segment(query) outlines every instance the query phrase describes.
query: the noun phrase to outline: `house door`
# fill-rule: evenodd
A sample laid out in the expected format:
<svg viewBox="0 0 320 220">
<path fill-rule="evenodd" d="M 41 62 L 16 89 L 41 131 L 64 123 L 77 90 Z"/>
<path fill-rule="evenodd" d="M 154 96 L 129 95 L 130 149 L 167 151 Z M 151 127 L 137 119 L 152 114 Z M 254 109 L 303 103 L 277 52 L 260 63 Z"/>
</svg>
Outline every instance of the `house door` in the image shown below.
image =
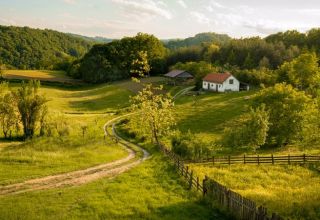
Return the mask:
<svg viewBox="0 0 320 220">
<path fill-rule="evenodd" d="M 214 91 L 218 92 L 218 84 L 216 84 L 216 90 Z"/>
</svg>

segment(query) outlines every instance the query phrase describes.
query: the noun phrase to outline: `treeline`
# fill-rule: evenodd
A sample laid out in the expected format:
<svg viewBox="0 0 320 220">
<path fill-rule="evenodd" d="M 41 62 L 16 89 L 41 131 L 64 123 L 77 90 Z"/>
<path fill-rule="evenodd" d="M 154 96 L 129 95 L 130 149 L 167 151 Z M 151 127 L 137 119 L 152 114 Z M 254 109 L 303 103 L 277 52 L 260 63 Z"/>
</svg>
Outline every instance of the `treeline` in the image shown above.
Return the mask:
<svg viewBox="0 0 320 220">
<path fill-rule="evenodd" d="M 225 34 L 219 34 L 211 32 L 207 32 L 209 33 L 200 33 L 194 36 L 195 37 L 191 37 L 181 40 L 182 39 L 172 40 L 166 41 L 165 44 L 166 47 L 172 50 L 180 48 L 182 48 L 194 46 L 200 46 L 205 43 L 209 43 L 221 45 L 228 43 L 231 39 L 232 38 Z"/>
<path fill-rule="evenodd" d="M 46 30 L 34 29 L 26 27 L 0 26 L 0 63 L 5 64 L 6 68 L 25 69 L 67 69 L 70 62 L 77 58 L 81 57 L 91 48 L 92 44 L 88 41 L 59 32 L 50 30 Z"/>
<path fill-rule="evenodd" d="M 86 82 L 97 83 L 119 80 L 128 78 L 132 76 L 163 73 L 166 71 L 166 65 L 165 60 L 166 50 L 162 43 L 155 37 L 151 35 L 139 33 L 136 37 L 126 37 L 120 40 L 117 40 L 107 44 L 94 45 L 92 49 L 82 58 L 74 62 L 68 72 L 70 76 L 85 80 Z"/>
<path fill-rule="evenodd" d="M 302 53 L 308 51 L 313 51 L 320 55 L 320 29 L 312 29 L 304 34 L 297 31 L 287 31 L 271 35 L 263 39 L 259 37 L 237 39 L 233 39 L 223 43 L 207 42 L 197 46 L 179 48 L 171 51 L 167 59 L 167 64 L 170 66 L 178 62 L 205 61 L 215 64 L 217 66 L 222 66 L 226 65 L 235 66 L 242 69 L 252 69 L 260 67 L 266 67 L 272 69 L 276 69 L 280 65 L 286 61 L 290 61 Z"/>
</svg>

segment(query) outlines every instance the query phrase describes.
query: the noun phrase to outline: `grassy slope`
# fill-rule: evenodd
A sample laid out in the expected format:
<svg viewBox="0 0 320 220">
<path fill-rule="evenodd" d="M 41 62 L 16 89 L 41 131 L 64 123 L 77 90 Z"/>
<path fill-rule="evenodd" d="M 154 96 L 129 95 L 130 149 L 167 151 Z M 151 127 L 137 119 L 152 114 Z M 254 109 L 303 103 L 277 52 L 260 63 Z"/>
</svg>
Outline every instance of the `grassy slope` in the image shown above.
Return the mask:
<svg viewBox="0 0 320 220">
<path fill-rule="evenodd" d="M 252 199 L 257 202 L 258 205 L 263 205 L 269 209 L 270 213 L 275 212 L 286 218 L 293 219 L 320 219 L 320 179 L 319 170 L 311 169 L 301 166 L 279 166 L 265 165 L 261 166 L 253 165 L 239 165 L 225 166 L 193 165 L 190 167 L 199 175 L 203 178 L 206 175 L 225 185 L 246 197 Z"/>
<path fill-rule="evenodd" d="M 68 137 L 59 138 L 55 137 L 51 138 L 37 138 L 31 141 L 25 143 L 15 142 L 11 143 L 7 142 L 0 143 L 0 184 L 5 185 L 10 183 L 17 182 L 27 179 L 80 169 L 112 161 L 127 156 L 127 151 L 109 141 L 110 142 L 103 142 L 103 124 L 113 117 L 110 113 L 101 115 L 91 114 L 71 115 L 61 113 L 67 112 L 83 113 L 116 112 L 118 108 L 127 106 L 130 93 L 126 90 L 109 85 L 102 85 L 88 88 L 84 87 L 69 89 L 62 87 L 54 87 L 46 86 L 41 88 L 41 92 L 49 99 L 48 105 L 51 113 L 61 112 L 59 114 L 63 114 L 54 120 L 68 121 L 70 133 Z M 84 138 L 82 136 L 81 126 L 86 124 L 89 128 Z M 18 84 L 12 84 L 11 87 L 15 88 Z M 119 102 L 119 106 L 114 104 Z"/>
<path fill-rule="evenodd" d="M 189 193 L 183 183 L 173 169 L 172 165 L 160 154 L 154 151 L 153 157 L 142 164 L 126 173 L 114 179 L 106 179 L 97 181 L 83 186 L 35 192 L 0 198 L 0 219 L 91 219 L 169 219 L 199 220 L 202 219 L 224 219 L 226 218 L 215 210 L 207 208 L 199 199 L 199 194 Z"/>
<path fill-rule="evenodd" d="M 220 138 L 223 132 L 225 123 L 231 120 L 246 111 L 246 105 L 249 100 L 245 99 L 255 93 L 251 91 L 250 92 L 232 93 L 220 94 L 214 93 L 210 93 L 198 96 L 184 96 L 178 99 L 176 103 L 176 113 L 178 120 L 177 126 L 181 131 L 186 132 L 189 130 L 200 135 L 205 139 L 209 141 L 215 140 Z"/>
<path fill-rule="evenodd" d="M 294 166 L 274 166 L 238 165 L 215 167 L 208 165 L 199 165 L 195 164 L 191 166 L 201 178 L 206 174 L 209 176 L 233 189 L 241 194 L 250 198 L 278 213 L 291 218 L 314 219 L 320 218 L 320 178 L 319 171 L 306 167 Z M 251 92 L 220 94 L 207 94 L 195 97 L 189 96 L 183 97 L 176 102 L 176 113 L 178 117 L 178 128 L 185 132 L 189 130 L 201 136 L 204 140 L 211 141 L 221 138 L 224 128 L 229 121 L 241 114 L 245 112 L 250 101 L 249 96 L 256 92 Z M 304 153 L 319 154 L 320 150 L 317 146 L 305 148 L 294 146 L 289 146 L 285 148 L 275 149 L 262 149 L 257 151 L 258 154 L 300 154 Z M 220 154 L 240 154 L 247 153 L 242 150 L 232 149 L 221 149 Z"/>
<path fill-rule="evenodd" d="M 37 79 L 43 81 L 53 82 L 68 83 L 80 83 L 81 81 L 70 78 L 72 77 L 67 76 L 65 72 L 63 71 L 58 71 L 38 70 L 5 70 L 4 73 L 4 78 L 11 79 Z"/>
<path fill-rule="evenodd" d="M 0 197 L 0 219 L 106 219 L 195 219 L 226 219 L 222 215 L 204 205 L 196 194 L 188 192 L 179 177 L 165 158 L 154 149 L 149 146 L 144 146 L 153 153 L 152 158 L 137 167 L 114 179 L 102 179 L 83 186 L 34 192 L 11 196 Z M 49 161 L 48 165 L 52 170 L 70 165 L 71 155 L 66 152 L 70 150 L 81 164 L 91 163 L 82 161 L 89 158 L 94 154 L 92 158 L 96 158 L 96 153 L 103 157 L 106 149 L 113 149 L 109 152 L 114 153 L 115 148 L 111 146 L 99 148 L 91 145 L 78 147 L 72 147 L 67 144 L 53 147 L 47 146 L 39 140 L 39 144 L 29 146 L 31 154 L 26 154 L 25 158 L 29 160 L 33 158 L 40 159 L 38 165 L 47 163 L 42 158 Z M 58 88 L 46 87 L 48 94 L 51 98 L 59 98 L 49 102 L 50 107 L 60 111 L 80 111 L 70 106 L 74 98 L 95 99 L 94 91 L 104 93 L 105 87 L 90 90 L 84 98 L 85 90 L 81 91 L 67 90 Z M 35 169 L 30 163 L 22 164 L 24 172 L 15 170 L 10 178 L 20 178 L 25 175 L 24 171 L 31 173 L 35 170 L 39 171 L 44 168 L 40 166 Z M 69 115 L 69 119 L 77 121 L 87 121 L 87 123 L 93 123 L 97 115 Z M 102 111 L 117 110 L 117 107 L 105 103 Z M 53 154 L 61 158 L 56 161 L 47 158 L 45 154 L 50 154 L 51 150 Z M 100 111 L 90 105 L 85 105 L 90 113 L 96 113 Z M 17 149 L 11 148 L 14 154 L 19 158 L 20 150 L 28 150 L 24 148 Z M 10 148 L 8 143 L 2 143 L 2 149 Z M 9 164 L 5 169 L 12 169 L 16 166 L 11 162 L 11 168 Z M 65 93 L 70 99 L 64 98 Z M 9 175 L 9 170 L 5 170 L 6 174 Z M 83 105 L 79 99 L 79 105 Z M 102 122 L 108 118 L 102 118 Z M 77 152 L 77 148 L 83 148 Z M 0 167 L 4 165 L 0 161 Z M 53 163 L 51 167 L 49 163 Z"/>
</svg>

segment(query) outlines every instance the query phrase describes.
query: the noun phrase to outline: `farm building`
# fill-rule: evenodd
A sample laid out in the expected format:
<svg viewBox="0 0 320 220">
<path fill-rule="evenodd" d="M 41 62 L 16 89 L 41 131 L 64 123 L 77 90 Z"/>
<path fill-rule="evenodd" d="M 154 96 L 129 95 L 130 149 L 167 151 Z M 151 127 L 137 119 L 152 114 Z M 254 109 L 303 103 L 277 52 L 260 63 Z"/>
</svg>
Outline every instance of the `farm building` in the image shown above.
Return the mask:
<svg viewBox="0 0 320 220">
<path fill-rule="evenodd" d="M 191 74 L 184 70 L 173 70 L 163 76 L 174 79 L 190 79 L 194 77 Z"/>
<path fill-rule="evenodd" d="M 173 70 L 163 76 L 167 77 L 174 85 L 180 82 L 183 82 L 193 78 L 193 76 L 188 72 L 184 70 Z"/>
<path fill-rule="evenodd" d="M 203 78 L 203 83 L 202 88 L 205 90 L 215 91 L 217 92 L 236 91 L 240 91 L 240 87 L 244 90 L 249 90 L 249 86 L 245 84 L 243 84 L 238 80 L 230 73 L 226 72 L 228 73 L 212 73 Z"/>
</svg>

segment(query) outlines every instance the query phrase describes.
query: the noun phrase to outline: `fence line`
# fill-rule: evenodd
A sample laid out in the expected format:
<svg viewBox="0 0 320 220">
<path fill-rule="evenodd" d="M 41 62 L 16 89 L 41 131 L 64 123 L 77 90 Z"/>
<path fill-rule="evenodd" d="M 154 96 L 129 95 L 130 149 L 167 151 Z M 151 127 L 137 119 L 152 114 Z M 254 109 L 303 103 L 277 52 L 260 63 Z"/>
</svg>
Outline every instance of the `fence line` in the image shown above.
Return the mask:
<svg viewBox="0 0 320 220">
<path fill-rule="evenodd" d="M 187 181 L 189 189 L 193 188 L 198 191 L 202 193 L 205 198 L 212 204 L 218 204 L 232 213 L 237 219 L 244 220 L 283 220 L 280 216 L 274 213 L 270 216 L 269 216 L 266 208 L 262 206 L 257 207 L 256 203 L 252 200 L 248 199 L 233 191 L 212 179 L 210 179 L 206 176 L 201 182 L 199 178 L 195 176 L 193 170 L 189 169 L 189 167 L 185 165 L 185 161 L 181 160 L 176 154 L 169 150 L 164 146 L 160 146 L 161 151 L 171 159 L 174 163 L 174 165 L 178 173 Z"/>
<path fill-rule="evenodd" d="M 320 163 L 320 156 L 302 154 L 304 155 L 275 155 L 271 154 L 270 156 L 259 156 L 261 155 L 253 156 L 245 156 L 247 155 L 240 156 L 235 156 L 217 157 L 213 156 L 210 158 L 191 160 L 184 160 L 185 163 L 210 163 L 214 165 L 217 164 L 229 164 L 227 165 L 236 164 L 259 164 L 257 165 L 264 164 L 297 164 L 316 163 Z"/>
</svg>

